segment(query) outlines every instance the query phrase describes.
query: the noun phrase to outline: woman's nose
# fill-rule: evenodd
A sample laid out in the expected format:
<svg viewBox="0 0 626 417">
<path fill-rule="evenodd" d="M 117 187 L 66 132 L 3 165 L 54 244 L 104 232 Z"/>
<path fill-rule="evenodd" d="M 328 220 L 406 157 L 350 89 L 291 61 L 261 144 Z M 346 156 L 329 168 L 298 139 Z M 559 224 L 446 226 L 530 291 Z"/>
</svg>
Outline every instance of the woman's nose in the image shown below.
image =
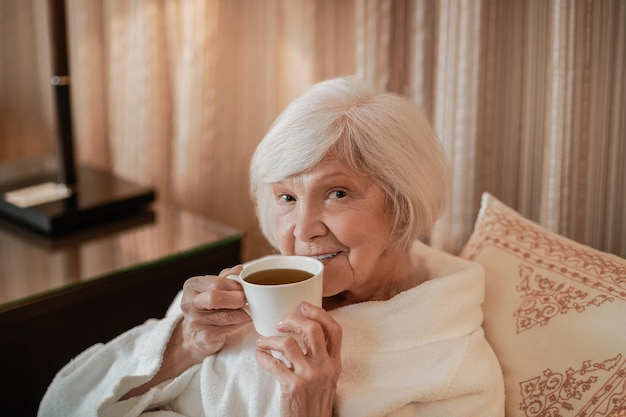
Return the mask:
<svg viewBox="0 0 626 417">
<path fill-rule="evenodd" d="M 322 213 L 320 209 L 306 205 L 302 205 L 298 207 L 294 230 L 294 235 L 296 239 L 303 242 L 307 242 L 317 237 L 325 235 L 328 230 L 322 219 Z"/>
</svg>

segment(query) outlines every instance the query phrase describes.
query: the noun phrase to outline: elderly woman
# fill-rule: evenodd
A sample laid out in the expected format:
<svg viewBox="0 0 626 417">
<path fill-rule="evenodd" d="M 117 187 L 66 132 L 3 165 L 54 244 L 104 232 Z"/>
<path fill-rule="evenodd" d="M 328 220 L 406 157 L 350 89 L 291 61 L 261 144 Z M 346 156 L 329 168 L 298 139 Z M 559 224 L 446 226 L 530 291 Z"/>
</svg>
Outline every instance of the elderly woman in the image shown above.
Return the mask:
<svg viewBox="0 0 626 417">
<path fill-rule="evenodd" d="M 281 254 L 312 256 L 324 262 L 323 309 L 303 302 L 300 313 L 283 319 L 277 330 L 301 336 L 303 348 L 290 336 L 259 337 L 242 308 L 247 301 L 239 284 L 225 277 L 241 271 L 241 265 L 216 275 L 190 278 L 163 320 L 151 321 L 127 332 L 107 344 L 89 348 L 58 373 L 41 403 L 40 416 L 136 416 L 146 412 L 153 416 L 426 416 L 503 416 L 504 386 L 498 362 L 482 331 L 483 271 L 480 266 L 426 246 L 418 240 L 427 236 L 443 210 L 447 183 L 446 162 L 438 140 L 426 119 L 408 99 L 388 93 L 374 94 L 353 77 L 320 82 L 284 110 L 257 148 L 250 169 L 251 189 L 262 231 Z M 291 364 L 290 368 L 268 352 L 279 351 Z"/>
</svg>

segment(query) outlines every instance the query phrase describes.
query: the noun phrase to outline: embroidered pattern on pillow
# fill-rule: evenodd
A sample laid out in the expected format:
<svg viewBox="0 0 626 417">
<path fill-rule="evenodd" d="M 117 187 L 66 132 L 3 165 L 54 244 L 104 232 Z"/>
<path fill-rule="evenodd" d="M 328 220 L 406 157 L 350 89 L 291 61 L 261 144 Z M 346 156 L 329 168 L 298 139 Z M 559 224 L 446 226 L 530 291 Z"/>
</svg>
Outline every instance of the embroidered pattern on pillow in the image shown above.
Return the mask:
<svg viewBox="0 0 626 417">
<path fill-rule="evenodd" d="M 578 410 L 576 416 L 615 416 L 626 411 L 626 400 L 624 396 L 624 391 L 626 376 L 626 364 L 621 353 L 614 357 L 600 363 L 585 361 L 582 365 L 575 369 L 570 368 L 561 373 L 555 372 L 548 368 L 540 376 L 520 383 L 520 389 L 523 400 L 520 405 L 520 410 L 524 411 L 526 416 L 561 416 L 561 410 L 575 410 L 575 401 L 580 401 L 584 393 L 591 389 L 595 390 L 594 397 Z M 596 374 L 602 372 L 613 372 L 612 376 L 601 387 L 595 386 L 599 380 Z"/>
<path fill-rule="evenodd" d="M 603 307 L 610 306 L 622 317 L 626 318 L 626 260 L 590 248 L 548 231 L 522 216 L 486 192 L 473 232 L 460 256 L 481 263 L 486 270 L 485 332 L 503 366 L 507 388 L 507 416 L 568 417 L 626 417 L 626 325 L 621 326 L 623 334 L 608 335 L 609 342 L 598 340 L 603 346 L 605 356 L 598 357 L 598 352 L 586 353 L 584 347 L 576 346 L 576 340 L 594 344 L 586 339 L 585 329 L 576 327 L 579 320 L 605 320 Z M 561 365 L 556 367 L 550 362 L 556 357 Z M 566 343 L 554 334 L 567 336 Z M 520 356 L 526 356 L 526 363 L 518 361 Z"/>
<path fill-rule="evenodd" d="M 615 298 L 606 294 L 599 294 L 592 298 L 590 292 L 582 290 L 573 285 L 567 285 L 563 283 L 558 283 L 540 273 L 536 273 L 534 269 L 527 265 L 519 265 L 520 283 L 516 288 L 522 299 L 520 306 L 514 315 L 517 319 L 517 333 L 525 331 L 536 325 L 544 326 L 554 317 L 559 314 L 567 314 L 571 310 L 580 313 L 593 306 L 599 306 L 605 302 L 613 302 Z"/>
<path fill-rule="evenodd" d="M 488 194 L 489 205 L 481 212 L 473 233 L 463 250 L 461 256 L 472 260 L 485 245 L 492 245 L 521 258 L 526 263 L 534 264 L 568 277 L 572 280 L 626 300 L 626 264 L 610 259 L 604 254 L 590 249 L 546 230 L 522 216 Z"/>
</svg>

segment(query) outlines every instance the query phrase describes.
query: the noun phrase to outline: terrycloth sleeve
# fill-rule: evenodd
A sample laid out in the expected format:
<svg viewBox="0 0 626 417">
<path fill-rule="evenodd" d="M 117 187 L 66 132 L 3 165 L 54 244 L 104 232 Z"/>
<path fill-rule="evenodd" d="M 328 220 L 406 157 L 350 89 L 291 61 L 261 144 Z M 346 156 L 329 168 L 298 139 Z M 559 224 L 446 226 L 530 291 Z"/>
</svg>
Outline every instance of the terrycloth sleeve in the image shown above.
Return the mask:
<svg viewBox="0 0 626 417">
<path fill-rule="evenodd" d="M 45 393 L 39 408 L 38 416 L 42 417 L 65 416 L 87 417 L 92 416 L 112 416 L 121 417 L 140 416 L 143 412 L 151 410 L 168 403 L 183 391 L 200 365 L 195 365 L 173 380 L 166 381 L 148 391 L 144 394 L 124 401 L 119 401 L 128 391 L 149 381 L 156 373 L 160 367 L 164 352 L 174 327 L 181 317 L 180 294 L 173 303 L 164 319 L 158 320 L 153 319 L 124 333 L 106 344 L 96 344 L 80 354 L 64 367 L 55 377 Z M 175 415 L 170 412 L 164 411 L 152 415 Z"/>
</svg>

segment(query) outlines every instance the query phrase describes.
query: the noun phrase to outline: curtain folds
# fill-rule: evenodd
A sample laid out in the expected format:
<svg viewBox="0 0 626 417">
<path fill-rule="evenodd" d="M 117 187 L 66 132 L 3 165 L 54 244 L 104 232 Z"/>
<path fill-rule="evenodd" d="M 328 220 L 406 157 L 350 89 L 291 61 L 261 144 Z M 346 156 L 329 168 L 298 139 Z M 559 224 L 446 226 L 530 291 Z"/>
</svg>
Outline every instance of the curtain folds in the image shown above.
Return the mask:
<svg viewBox="0 0 626 417">
<path fill-rule="evenodd" d="M 517 1 L 513 0 L 407 1 L 392 2 L 364 0 L 357 2 L 358 61 L 356 71 L 374 85 L 409 96 L 424 109 L 434 124 L 450 160 L 452 184 L 448 208 L 431 237 L 431 244 L 453 252 L 459 251 L 471 231 L 482 191 L 489 191 L 525 215 L 552 230 L 597 248 L 624 255 L 626 251 L 626 189 L 624 185 L 626 156 L 624 57 L 626 49 L 626 5 L 617 1 Z M 404 28 L 404 33 L 398 36 L 398 28 Z"/>
<path fill-rule="evenodd" d="M 480 152 L 477 126 L 479 111 L 479 77 L 481 45 L 480 31 L 482 19 L 482 2 L 471 0 L 447 0 L 439 3 L 436 57 L 434 104 L 433 117 L 435 129 L 439 135 L 449 160 L 451 179 L 451 188 L 448 198 L 450 202 L 432 237 L 432 244 L 451 252 L 458 252 L 472 230 L 475 211 L 468 208 L 475 206 L 477 191 L 476 153 Z"/>
<path fill-rule="evenodd" d="M 79 162 L 110 168 L 120 175 L 156 186 L 160 199 L 170 200 L 244 231 L 244 260 L 268 253 L 269 249 L 261 237 L 248 196 L 247 169 L 251 154 L 274 118 L 290 101 L 320 79 L 356 73 L 376 87 L 406 95 L 422 107 L 436 128 L 449 158 L 452 178 L 448 207 L 430 239 L 433 245 L 457 253 L 472 230 L 482 192 L 487 191 L 549 229 L 599 249 L 626 257 L 626 3 L 619 0 L 298 0 L 107 0 L 95 1 L 67 0 L 75 129 Z M 36 2 L 18 2 L 20 6 L 3 6 L 2 11 L 35 6 Z M 15 149 L 15 145 L 1 144 L 0 150 Z M 4 87 L 15 99 L 15 89 Z M 50 125 L 49 117 L 37 126 Z"/>
</svg>

